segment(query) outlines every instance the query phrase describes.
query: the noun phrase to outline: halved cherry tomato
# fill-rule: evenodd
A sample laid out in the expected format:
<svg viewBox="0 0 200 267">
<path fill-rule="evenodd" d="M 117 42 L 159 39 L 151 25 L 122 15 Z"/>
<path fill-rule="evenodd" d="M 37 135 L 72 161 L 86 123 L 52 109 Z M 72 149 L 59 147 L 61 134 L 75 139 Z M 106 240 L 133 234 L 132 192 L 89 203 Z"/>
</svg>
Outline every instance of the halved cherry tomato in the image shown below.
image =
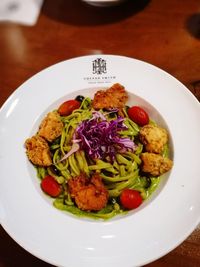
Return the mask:
<svg viewBox="0 0 200 267">
<path fill-rule="evenodd" d="M 52 176 L 48 175 L 49 176 L 44 177 L 41 183 L 41 187 L 44 192 L 49 195 L 53 197 L 57 197 L 61 192 L 61 187 L 59 183 L 58 185 L 58 183 Z"/>
<path fill-rule="evenodd" d="M 66 116 L 70 115 L 73 111 L 74 110 L 79 108 L 81 104 L 80 101 L 74 100 L 69 100 L 67 101 L 66 101 L 60 105 L 60 107 L 58 109 L 58 113 L 62 116 Z"/>
<path fill-rule="evenodd" d="M 143 200 L 139 192 L 133 189 L 124 189 L 121 194 L 120 197 L 120 201 L 122 205 L 124 208 L 129 210 L 134 209 L 140 206 L 143 201 Z"/>
<path fill-rule="evenodd" d="M 145 110 L 138 106 L 134 106 L 128 109 L 128 115 L 132 121 L 133 121 L 139 125 L 139 126 L 143 126 L 149 123 L 149 117 Z"/>
</svg>

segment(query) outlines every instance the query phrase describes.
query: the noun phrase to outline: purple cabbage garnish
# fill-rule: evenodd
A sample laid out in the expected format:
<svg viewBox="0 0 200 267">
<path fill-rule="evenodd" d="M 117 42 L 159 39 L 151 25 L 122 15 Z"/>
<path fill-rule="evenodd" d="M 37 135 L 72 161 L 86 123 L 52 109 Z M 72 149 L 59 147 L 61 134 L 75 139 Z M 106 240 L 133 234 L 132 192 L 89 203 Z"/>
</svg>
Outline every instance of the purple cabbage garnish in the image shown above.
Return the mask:
<svg viewBox="0 0 200 267">
<path fill-rule="evenodd" d="M 88 155 L 93 159 L 104 159 L 108 156 L 112 162 L 113 161 L 117 152 L 124 152 L 128 150 L 135 151 L 136 147 L 135 143 L 131 139 L 122 137 L 120 136 L 119 132 L 127 129 L 127 126 L 123 123 L 125 119 L 119 116 L 117 119 L 110 120 L 112 121 L 107 121 L 106 117 L 101 113 L 94 110 L 92 119 L 85 120 L 80 123 L 75 132 L 73 138 L 73 142 L 79 143 L 81 149 L 85 151 L 86 155 Z"/>
</svg>

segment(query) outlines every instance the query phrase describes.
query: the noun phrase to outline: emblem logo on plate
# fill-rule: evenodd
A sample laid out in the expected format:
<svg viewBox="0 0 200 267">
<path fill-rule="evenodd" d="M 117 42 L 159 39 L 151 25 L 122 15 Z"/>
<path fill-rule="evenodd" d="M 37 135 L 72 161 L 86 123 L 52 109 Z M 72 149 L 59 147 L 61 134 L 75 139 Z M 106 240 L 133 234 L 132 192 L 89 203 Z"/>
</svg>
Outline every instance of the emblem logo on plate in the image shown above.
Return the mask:
<svg viewBox="0 0 200 267">
<path fill-rule="evenodd" d="M 107 73 L 107 71 L 106 60 L 105 60 L 101 58 L 97 58 L 96 60 L 92 61 L 93 73 L 94 74 L 103 74 Z"/>
</svg>

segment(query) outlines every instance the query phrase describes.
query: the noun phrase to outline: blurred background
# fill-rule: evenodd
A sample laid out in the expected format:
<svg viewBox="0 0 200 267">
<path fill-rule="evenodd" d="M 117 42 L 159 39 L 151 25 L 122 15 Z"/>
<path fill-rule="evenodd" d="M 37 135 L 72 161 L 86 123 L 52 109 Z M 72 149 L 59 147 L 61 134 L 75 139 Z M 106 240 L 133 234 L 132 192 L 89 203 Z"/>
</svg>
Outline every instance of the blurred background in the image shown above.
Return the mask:
<svg viewBox="0 0 200 267">
<path fill-rule="evenodd" d="M 102 53 L 124 55 L 146 61 L 160 67 L 173 75 L 189 87 L 192 91 L 196 90 L 199 98 L 199 93 L 196 88 L 199 87 L 199 75 L 196 70 L 200 68 L 200 6 L 198 0 L 165 0 L 161 1 L 157 0 L 128 0 L 118 6 L 112 7 L 97 7 L 91 6 L 80 0 L 47 0 L 43 1 L 29 0 L 40 7 L 38 17 L 34 25 L 30 26 L 22 23 L 5 22 L 5 20 L 0 22 L 0 54 L 1 74 L 0 79 L 1 103 L 6 100 L 10 93 L 29 77 L 46 67 L 50 65 L 69 58 L 85 55 Z M 22 8 L 20 2 L 25 3 L 29 1 L 23 1 L 11 0 L 0 0 L 4 2 L 10 2 L 8 9 L 11 14 Z M 24 16 L 24 21 L 28 13 L 25 9 Z M 23 20 L 23 12 L 19 17 Z M 2 7 L 0 14 L 4 11 Z"/>
</svg>

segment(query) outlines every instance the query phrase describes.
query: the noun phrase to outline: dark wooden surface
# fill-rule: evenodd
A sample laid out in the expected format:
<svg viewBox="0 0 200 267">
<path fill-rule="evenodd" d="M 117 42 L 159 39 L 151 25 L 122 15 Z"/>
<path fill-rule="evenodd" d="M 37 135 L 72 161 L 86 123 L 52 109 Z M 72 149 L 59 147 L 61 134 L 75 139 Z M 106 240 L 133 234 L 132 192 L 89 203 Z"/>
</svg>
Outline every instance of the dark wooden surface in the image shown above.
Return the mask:
<svg viewBox="0 0 200 267">
<path fill-rule="evenodd" d="M 19 85 L 42 69 L 63 60 L 84 55 L 101 53 L 123 55 L 143 60 L 160 67 L 174 76 L 187 86 L 192 93 L 200 100 L 200 0 L 131 0 L 118 7 L 106 8 L 94 8 L 78 0 L 45 0 L 38 22 L 32 27 L 0 22 L 0 107 Z M 149 267 L 200 267 L 200 228 L 197 228 L 180 246 L 162 258 L 146 266 Z M 33 267 L 45 267 L 52 266 L 31 255 L 14 242 L 1 227 L 0 230 L 0 267 L 26 266 Z"/>
</svg>

